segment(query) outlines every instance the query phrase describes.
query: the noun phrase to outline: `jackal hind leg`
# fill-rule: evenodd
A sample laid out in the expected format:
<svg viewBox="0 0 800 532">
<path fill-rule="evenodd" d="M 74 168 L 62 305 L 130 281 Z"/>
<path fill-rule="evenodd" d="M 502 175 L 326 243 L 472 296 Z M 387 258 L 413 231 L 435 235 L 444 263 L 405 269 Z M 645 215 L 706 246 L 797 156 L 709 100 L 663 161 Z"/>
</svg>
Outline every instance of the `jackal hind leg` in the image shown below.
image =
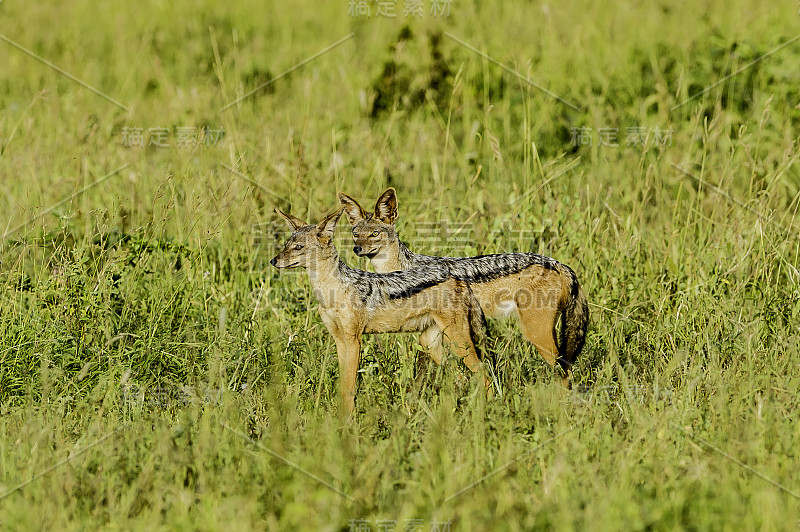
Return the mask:
<svg viewBox="0 0 800 532">
<path fill-rule="evenodd" d="M 472 337 L 468 317 L 465 312 L 463 316 L 457 316 L 453 319 L 438 316 L 434 318 L 439 329 L 447 335 L 446 341 L 448 346 L 457 354 L 468 368 L 474 373 L 483 375 L 484 383 L 486 389 L 491 391 L 491 381 L 483 373 L 483 369 L 475 346 Z"/>
<path fill-rule="evenodd" d="M 523 334 L 528 341 L 533 344 L 547 363 L 552 368 L 558 368 L 557 359 L 558 355 L 556 323 L 559 314 L 557 310 L 545 309 L 526 309 L 520 308 L 518 312 L 520 324 Z M 562 384 L 569 386 L 569 372 L 565 370 L 562 374 Z"/>
<path fill-rule="evenodd" d="M 437 365 L 441 365 L 443 361 L 442 331 L 436 324 L 432 324 L 422 332 L 419 339 L 420 343 L 427 351 L 429 355 Z"/>
<path fill-rule="evenodd" d="M 420 388 L 424 387 L 427 381 L 426 377 L 430 374 L 432 360 L 437 366 L 441 366 L 444 360 L 444 350 L 441 330 L 432 322 L 429 326 L 422 330 L 419 339 L 419 343 L 426 352 L 427 357 L 423 355 L 418 357 L 415 366 L 415 381 Z"/>
</svg>

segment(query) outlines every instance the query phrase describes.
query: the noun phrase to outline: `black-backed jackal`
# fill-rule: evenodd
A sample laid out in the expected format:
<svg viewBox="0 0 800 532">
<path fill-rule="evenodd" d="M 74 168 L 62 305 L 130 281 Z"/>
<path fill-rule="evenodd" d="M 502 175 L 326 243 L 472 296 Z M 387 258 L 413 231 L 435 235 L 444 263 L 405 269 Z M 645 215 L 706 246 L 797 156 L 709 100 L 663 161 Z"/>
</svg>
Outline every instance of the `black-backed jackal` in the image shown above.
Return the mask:
<svg viewBox="0 0 800 532">
<path fill-rule="evenodd" d="M 410 251 L 399 239 L 394 226 L 397 215 L 397 202 L 395 190 L 389 187 L 378 199 L 373 213 L 368 213 L 350 196 L 340 193 L 339 197 L 351 226 L 355 245 L 353 250 L 357 255 L 369 258 L 376 271 L 383 273 L 431 265 L 445 266 L 455 275 L 469 283 L 486 316 L 497 318 L 504 318 L 516 313 L 519 317 L 523 334 L 538 350 L 551 367 L 559 366 L 563 371 L 563 383 L 568 386 L 571 368 L 584 345 L 588 322 L 588 306 L 586 298 L 572 269 L 551 258 L 532 253 L 509 253 L 460 258 L 427 256 Z M 435 353 L 440 347 L 429 343 L 427 339 L 436 337 L 435 333 L 424 331 L 420 343 Z M 558 315 L 561 319 L 560 342 L 556 343 Z"/>
<path fill-rule="evenodd" d="M 279 268 L 305 267 L 318 302 L 322 321 L 333 337 L 336 345 L 340 371 L 340 390 L 345 411 L 349 414 L 353 412 L 362 335 L 367 333 L 412 332 L 425 331 L 427 341 L 438 344 L 444 336 L 452 349 L 475 374 L 481 370 L 478 345 L 485 335 L 485 322 L 483 314 L 468 284 L 452 275 L 445 266 L 429 265 L 406 271 L 383 274 L 367 272 L 351 268 L 341 261 L 333 242 L 335 228 L 343 208 L 314 225 L 309 225 L 300 219 L 276 209 L 291 227 L 292 233 L 283 250 L 269 262 Z M 441 356 L 433 356 L 437 363 L 441 363 Z M 484 384 L 488 387 L 490 382 L 484 376 Z"/>
</svg>

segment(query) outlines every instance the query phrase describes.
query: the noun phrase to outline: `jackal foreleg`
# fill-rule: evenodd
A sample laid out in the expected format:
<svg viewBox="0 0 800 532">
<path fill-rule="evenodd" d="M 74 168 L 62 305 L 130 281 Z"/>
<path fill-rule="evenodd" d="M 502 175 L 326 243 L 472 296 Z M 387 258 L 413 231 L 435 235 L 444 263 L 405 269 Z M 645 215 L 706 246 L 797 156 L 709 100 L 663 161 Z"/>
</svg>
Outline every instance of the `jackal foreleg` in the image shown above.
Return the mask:
<svg viewBox="0 0 800 532">
<path fill-rule="evenodd" d="M 340 383 L 340 391 L 344 412 L 347 416 L 351 416 L 354 410 L 355 405 L 355 401 L 357 374 L 360 361 L 361 338 L 360 334 L 355 335 L 346 333 L 339 331 L 339 335 L 334 336 L 337 348 L 337 354 L 339 363 Z"/>
<path fill-rule="evenodd" d="M 360 363 L 361 331 L 353 331 L 346 327 L 347 323 L 343 323 L 335 317 L 338 313 L 320 312 L 323 322 L 335 341 L 339 366 L 340 380 L 339 384 L 342 403 L 345 415 L 350 417 L 354 410 L 358 368 Z"/>
</svg>

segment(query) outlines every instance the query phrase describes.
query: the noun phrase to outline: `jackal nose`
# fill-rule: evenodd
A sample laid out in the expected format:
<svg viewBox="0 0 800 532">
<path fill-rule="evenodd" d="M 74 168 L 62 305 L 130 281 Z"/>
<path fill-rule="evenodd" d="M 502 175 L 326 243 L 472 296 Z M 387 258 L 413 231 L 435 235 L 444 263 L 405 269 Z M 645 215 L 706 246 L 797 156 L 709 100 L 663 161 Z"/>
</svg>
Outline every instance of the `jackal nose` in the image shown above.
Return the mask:
<svg viewBox="0 0 800 532">
<path fill-rule="evenodd" d="M 354 246 L 353 251 L 357 255 L 361 253 L 362 249 L 360 246 Z"/>
<path fill-rule="evenodd" d="M 276 264 L 276 258 L 274 258 L 270 260 L 270 264 L 273 266 L 277 265 Z"/>
</svg>

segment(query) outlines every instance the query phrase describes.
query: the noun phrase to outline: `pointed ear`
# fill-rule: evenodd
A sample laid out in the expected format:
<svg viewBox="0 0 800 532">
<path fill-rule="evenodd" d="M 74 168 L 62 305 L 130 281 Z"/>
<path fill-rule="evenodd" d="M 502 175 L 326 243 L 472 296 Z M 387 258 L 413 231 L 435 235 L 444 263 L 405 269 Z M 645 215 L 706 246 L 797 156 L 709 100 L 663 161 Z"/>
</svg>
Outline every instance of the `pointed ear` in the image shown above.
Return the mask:
<svg viewBox="0 0 800 532">
<path fill-rule="evenodd" d="M 308 225 L 307 223 L 300 219 L 292 215 L 285 213 L 279 209 L 275 207 L 274 211 L 278 214 L 295 230 Z"/>
<path fill-rule="evenodd" d="M 379 197 L 376 203 L 374 213 L 377 219 L 382 222 L 389 225 L 393 225 L 397 217 L 397 202 L 395 189 L 390 187 Z"/>
<path fill-rule="evenodd" d="M 358 202 L 351 197 L 341 192 L 338 195 L 340 203 L 344 207 L 344 211 L 351 226 L 355 226 L 361 221 L 365 219 L 367 215 Z"/>
<path fill-rule="evenodd" d="M 340 207 L 338 210 L 325 218 L 316 225 L 317 233 L 318 238 L 325 244 L 328 244 L 333 239 L 337 223 L 345 207 Z"/>
</svg>

